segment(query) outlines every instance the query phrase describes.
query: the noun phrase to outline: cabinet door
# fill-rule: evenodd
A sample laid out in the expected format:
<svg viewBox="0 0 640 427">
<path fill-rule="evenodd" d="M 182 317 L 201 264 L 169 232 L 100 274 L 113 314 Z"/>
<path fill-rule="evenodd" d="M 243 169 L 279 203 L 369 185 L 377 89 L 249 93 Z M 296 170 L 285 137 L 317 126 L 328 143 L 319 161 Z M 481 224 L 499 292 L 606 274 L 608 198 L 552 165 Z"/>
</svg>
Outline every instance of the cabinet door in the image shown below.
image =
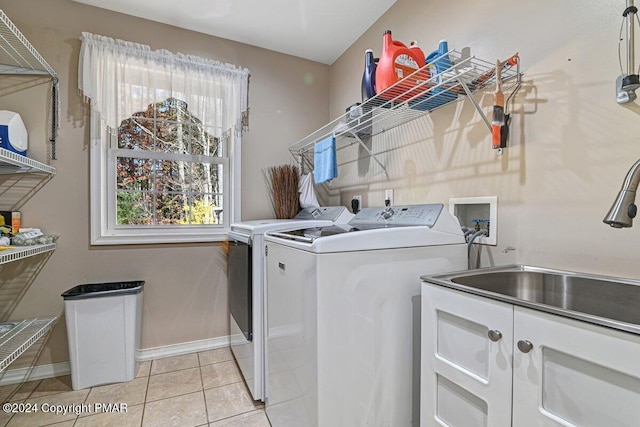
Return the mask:
<svg viewBox="0 0 640 427">
<path fill-rule="evenodd" d="M 519 427 L 537 426 L 628 427 L 640 425 L 640 336 L 519 307 L 515 307 L 514 322 L 514 356 L 513 425 Z"/>
<path fill-rule="evenodd" d="M 511 305 L 425 283 L 422 290 L 421 385 L 421 425 L 426 426 L 440 425 L 454 427 L 499 427 L 511 425 L 512 374 L 512 342 L 513 309 Z"/>
</svg>

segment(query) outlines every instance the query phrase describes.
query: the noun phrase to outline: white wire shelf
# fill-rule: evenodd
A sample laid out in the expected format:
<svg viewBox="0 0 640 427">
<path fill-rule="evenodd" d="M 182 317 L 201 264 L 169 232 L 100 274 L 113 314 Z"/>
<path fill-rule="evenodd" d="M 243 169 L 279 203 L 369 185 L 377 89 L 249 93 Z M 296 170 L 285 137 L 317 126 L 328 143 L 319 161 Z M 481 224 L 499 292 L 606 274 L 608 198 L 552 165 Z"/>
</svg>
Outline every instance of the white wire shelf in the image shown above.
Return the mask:
<svg viewBox="0 0 640 427">
<path fill-rule="evenodd" d="M 25 320 L 14 322 L 8 322 L 0 323 L 0 372 L 4 371 L 5 369 L 32 345 L 49 331 L 56 322 L 57 316 L 50 318 L 41 318 Z"/>
<path fill-rule="evenodd" d="M 0 265 L 16 261 L 38 255 L 44 253 L 56 250 L 56 246 L 55 242 L 50 244 L 35 245 L 25 246 L 17 246 L 7 249 L 0 251 Z"/>
<path fill-rule="evenodd" d="M 59 118 L 58 97 L 59 91 L 58 84 L 59 80 L 57 74 L 7 16 L 1 9 L 0 12 L 0 75 L 23 75 L 42 76 L 50 78 L 51 82 L 51 103 L 50 134 L 49 139 L 52 145 L 52 158 L 56 160 L 55 147 Z"/>
<path fill-rule="evenodd" d="M 28 173 L 41 172 L 47 173 L 52 175 L 56 173 L 56 169 L 53 167 L 34 160 L 22 155 L 13 152 L 3 148 L 0 148 L 0 174 Z"/>
<path fill-rule="evenodd" d="M 3 11 L 0 10 L 0 20 L 2 24 L 0 27 L 0 65 L 0 73 L 25 74 L 37 74 L 48 75 L 57 80 L 57 76 L 55 72 L 30 43 L 6 15 Z"/>
<path fill-rule="evenodd" d="M 490 130 L 491 125 L 472 95 L 488 88 L 496 88 L 496 64 L 453 50 L 447 53 L 452 65 L 446 72 L 432 76 L 418 84 L 408 83 L 424 75 L 440 57 L 371 98 L 361 104 L 356 115 L 348 112 L 341 116 L 289 147 L 290 152 L 297 158 L 302 166 L 308 165 L 313 170 L 313 148 L 317 142 L 333 135 L 336 139 L 336 148 L 339 150 L 355 143 L 360 143 L 380 166 L 385 169 L 365 145 L 361 139 L 382 133 L 423 116 L 443 106 L 461 99 L 469 98 Z M 521 79 L 519 57 L 516 65 L 512 62 L 505 62 L 502 68 L 502 89 L 506 92 L 519 86 Z"/>
</svg>

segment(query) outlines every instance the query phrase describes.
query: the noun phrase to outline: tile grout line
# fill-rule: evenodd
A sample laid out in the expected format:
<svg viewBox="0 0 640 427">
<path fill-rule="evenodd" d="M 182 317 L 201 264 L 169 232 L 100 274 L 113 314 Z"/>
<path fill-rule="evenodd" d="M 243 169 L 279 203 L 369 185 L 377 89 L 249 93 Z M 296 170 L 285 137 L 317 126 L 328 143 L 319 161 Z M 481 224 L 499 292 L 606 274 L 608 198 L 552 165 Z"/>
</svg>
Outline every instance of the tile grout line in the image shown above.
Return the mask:
<svg viewBox="0 0 640 427">
<path fill-rule="evenodd" d="M 147 380 L 147 385 L 145 389 L 145 393 L 143 401 L 143 409 L 141 418 L 140 423 L 140 427 L 144 426 L 144 419 L 147 408 L 147 400 L 151 379 L 151 373 L 153 365 L 153 359 L 149 364 L 149 372 L 147 376 L 146 374 Z"/>
<path fill-rule="evenodd" d="M 202 385 L 202 391 L 201 389 L 205 410 L 205 414 L 207 426 L 210 424 L 209 418 L 207 401 L 204 386 L 204 380 L 202 372 L 202 365 L 200 357 L 200 353 L 197 354 L 197 355 L 199 367 L 201 383 Z"/>
</svg>

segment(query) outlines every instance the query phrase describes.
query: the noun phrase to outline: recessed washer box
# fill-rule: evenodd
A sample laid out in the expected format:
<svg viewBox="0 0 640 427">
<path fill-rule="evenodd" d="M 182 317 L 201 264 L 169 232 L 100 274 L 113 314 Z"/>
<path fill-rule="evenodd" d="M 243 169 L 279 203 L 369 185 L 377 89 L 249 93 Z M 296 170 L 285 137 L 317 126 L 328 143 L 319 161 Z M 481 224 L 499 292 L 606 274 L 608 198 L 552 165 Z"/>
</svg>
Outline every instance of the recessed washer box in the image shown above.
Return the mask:
<svg viewBox="0 0 640 427">
<path fill-rule="evenodd" d="M 476 238 L 475 243 L 490 245 L 497 245 L 497 196 L 485 196 L 481 197 L 449 198 L 449 212 L 459 219 L 461 226 L 465 226 L 469 228 L 475 228 L 477 222 L 481 229 L 487 228 L 488 224 L 489 235 Z"/>
</svg>

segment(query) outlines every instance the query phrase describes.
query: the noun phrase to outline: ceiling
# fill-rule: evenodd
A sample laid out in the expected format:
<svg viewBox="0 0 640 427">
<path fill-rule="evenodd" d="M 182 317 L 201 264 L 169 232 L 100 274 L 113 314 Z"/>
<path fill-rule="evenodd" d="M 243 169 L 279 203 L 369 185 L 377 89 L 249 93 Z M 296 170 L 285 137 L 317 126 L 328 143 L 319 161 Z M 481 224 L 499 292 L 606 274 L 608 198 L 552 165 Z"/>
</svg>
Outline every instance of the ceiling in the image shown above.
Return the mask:
<svg viewBox="0 0 640 427">
<path fill-rule="evenodd" d="M 183 28 L 272 50 L 330 65 L 373 24 L 396 0 L 210 0 L 73 0 L 78 2 Z"/>
</svg>

